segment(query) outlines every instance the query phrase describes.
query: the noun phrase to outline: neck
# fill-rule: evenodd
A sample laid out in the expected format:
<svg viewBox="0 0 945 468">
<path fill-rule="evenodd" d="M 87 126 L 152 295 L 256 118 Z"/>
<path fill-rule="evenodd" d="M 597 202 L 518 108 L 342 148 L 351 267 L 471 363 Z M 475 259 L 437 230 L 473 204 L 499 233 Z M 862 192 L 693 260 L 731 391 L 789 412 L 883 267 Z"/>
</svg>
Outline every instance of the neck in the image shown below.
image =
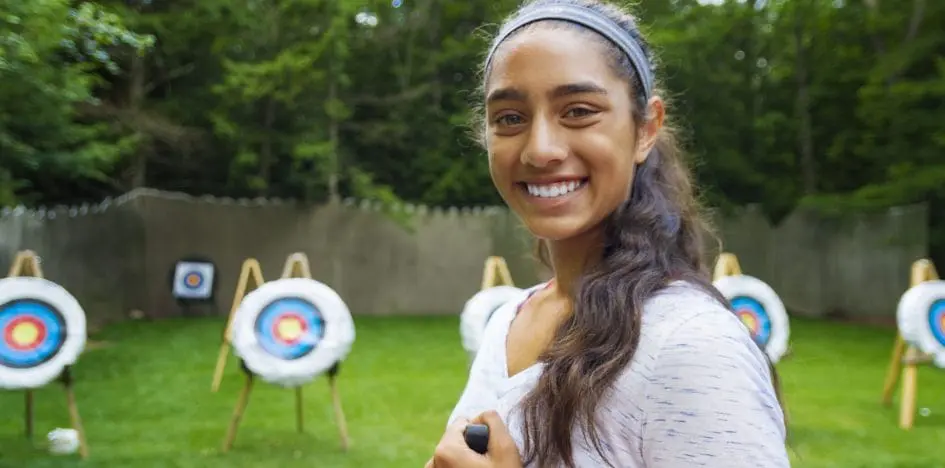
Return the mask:
<svg viewBox="0 0 945 468">
<path fill-rule="evenodd" d="M 603 231 L 599 229 L 594 229 L 574 237 L 556 241 L 548 241 L 550 259 L 554 272 L 555 283 L 554 288 L 557 294 L 561 296 L 566 296 L 570 299 L 576 283 L 581 275 L 589 268 L 597 264 L 601 259 L 603 252 Z"/>
</svg>

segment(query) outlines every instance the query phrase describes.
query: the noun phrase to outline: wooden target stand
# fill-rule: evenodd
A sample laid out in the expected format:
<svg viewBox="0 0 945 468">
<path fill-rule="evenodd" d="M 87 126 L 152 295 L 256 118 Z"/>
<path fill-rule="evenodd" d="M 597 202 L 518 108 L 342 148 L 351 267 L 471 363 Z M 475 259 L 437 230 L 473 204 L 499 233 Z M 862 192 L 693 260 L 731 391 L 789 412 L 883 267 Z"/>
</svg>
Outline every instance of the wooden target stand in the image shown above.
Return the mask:
<svg viewBox="0 0 945 468">
<path fill-rule="evenodd" d="M 231 346 L 232 332 L 232 324 L 233 318 L 244 297 L 264 283 L 259 262 L 254 258 L 247 258 L 242 265 L 241 270 L 233 300 L 224 331 L 213 376 L 211 391 L 215 393 L 219 390 Z"/>
<path fill-rule="evenodd" d="M 257 259 L 249 258 L 244 261 L 230 314 L 228 318 L 213 380 L 212 391 L 216 392 L 219 388 L 228 354 L 232 335 L 231 329 L 233 317 L 244 297 L 264 283 L 260 267 Z M 222 448 L 224 454 L 232 448 L 240 422 L 248 404 L 255 377 L 241 361 L 241 366 L 246 378 L 231 419 Z M 349 448 L 349 438 L 345 419 L 337 386 L 337 377 L 340 365 L 336 363 L 327 372 L 336 422 L 338 426 L 343 451 Z M 308 258 L 304 253 L 298 252 L 288 256 L 280 278 L 312 278 Z M 304 432 L 303 420 L 303 387 L 295 387 L 296 415 L 296 425 L 299 433 Z"/>
<path fill-rule="evenodd" d="M 896 385 L 901 381 L 899 427 L 906 430 L 911 429 L 915 421 L 918 374 L 918 365 L 930 362 L 932 358 L 904 340 L 898 330 L 884 384 L 882 399 L 882 404 L 886 406 L 891 405 Z M 910 287 L 914 287 L 921 283 L 940 279 L 934 266 L 929 259 L 922 259 L 912 263 L 910 279 Z"/>
<path fill-rule="evenodd" d="M 484 290 L 493 287 L 503 285 L 514 286 L 510 271 L 504 258 L 500 256 L 491 256 L 486 259 L 484 268 L 482 281 L 480 290 Z"/>
<path fill-rule="evenodd" d="M 713 281 L 725 276 L 735 276 L 743 274 L 740 265 L 736 256 L 731 253 L 722 253 L 717 260 L 713 274 Z"/>
<path fill-rule="evenodd" d="M 87 459 L 89 455 L 89 450 L 85 433 L 81 420 L 73 389 L 73 381 L 69 366 L 66 366 L 58 379 L 63 386 L 66 394 L 68 410 L 72 427 L 77 432 L 79 441 L 79 453 L 82 459 Z M 25 250 L 17 253 L 8 273 L 7 277 L 32 277 L 45 279 L 38 260 L 38 256 L 32 250 Z M 25 392 L 25 431 L 27 439 L 32 439 L 34 426 L 33 409 L 33 390 L 28 388 Z"/>
<path fill-rule="evenodd" d="M 724 252 L 720 254 L 715 265 L 713 273 L 713 282 L 724 276 L 735 276 L 742 275 L 743 273 L 736 255 L 731 253 Z M 787 350 L 781 358 L 782 361 L 790 357 L 793 353 L 792 347 L 788 346 Z"/>
</svg>

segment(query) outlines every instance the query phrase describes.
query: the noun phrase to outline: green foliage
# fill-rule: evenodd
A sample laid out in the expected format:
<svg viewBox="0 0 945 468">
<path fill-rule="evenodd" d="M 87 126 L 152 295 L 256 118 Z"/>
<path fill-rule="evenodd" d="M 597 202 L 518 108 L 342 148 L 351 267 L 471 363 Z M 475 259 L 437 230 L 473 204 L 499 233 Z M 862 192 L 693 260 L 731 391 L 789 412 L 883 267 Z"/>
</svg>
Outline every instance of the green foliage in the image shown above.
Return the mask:
<svg viewBox="0 0 945 468">
<path fill-rule="evenodd" d="M 326 0 L 128 2 L 113 0 L 73 5 L 64 0 L 39 0 L 0 4 L 0 156 L 4 159 L 0 201 L 70 202 L 80 198 L 97 198 L 128 187 L 129 172 L 141 183 L 155 187 L 232 196 L 268 195 L 313 200 L 361 195 L 394 207 L 402 201 L 442 205 L 499 204 L 483 150 L 471 141 L 467 125 L 479 83 L 478 68 L 489 33 L 520 1 L 403 0 L 397 8 L 388 0 L 345 2 Z M 681 127 L 706 200 L 718 208 L 760 203 L 775 221 L 802 203 L 834 211 L 883 208 L 892 204 L 944 200 L 945 34 L 945 2 L 913 0 L 875 2 L 810 0 L 727 1 L 715 6 L 696 0 L 634 0 L 643 27 L 659 54 L 659 68 L 674 119 Z M 935 229 L 945 233 L 945 220 L 932 219 Z"/>
<path fill-rule="evenodd" d="M 123 28 L 120 18 L 93 3 L 81 3 L 74 7 L 67 0 L 32 0 L 28 2 L 5 2 L 0 5 L 0 102 L 0 155 L 3 161 L 4 175 L 0 180 L 0 192 L 4 193 L 3 200 L 10 202 L 13 194 L 28 188 L 30 179 L 59 174 L 74 178 L 105 179 L 117 160 L 134 150 L 135 135 L 115 134 L 109 126 L 96 122 L 84 122 L 77 117 L 76 106 L 96 104 L 95 88 L 101 81 L 101 68 L 114 72 L 118 68 L 109 53 L 110 49 L 128 47 L 140 52 L 153 45 L 153 38 L 134 34 Z"/>
</svg>

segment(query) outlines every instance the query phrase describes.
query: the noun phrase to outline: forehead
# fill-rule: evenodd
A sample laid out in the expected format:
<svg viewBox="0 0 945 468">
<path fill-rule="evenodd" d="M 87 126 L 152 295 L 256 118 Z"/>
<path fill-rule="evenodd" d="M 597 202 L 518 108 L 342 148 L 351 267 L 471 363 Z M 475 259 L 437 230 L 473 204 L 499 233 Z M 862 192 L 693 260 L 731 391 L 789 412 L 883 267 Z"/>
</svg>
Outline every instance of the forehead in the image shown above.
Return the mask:
<svg viewBox="0 0 945 468">
<path fill-rule="evenodd" d="M 496 51 L 492 61 L 492 68 L 486 84 L 486 91 L 499 88 L 515 88 L 524 90 L 550 88 L 566 83 L 583 82 L 593 82 L 604 88 L 622 85 L 622 81 L 612 70 L 610 60 L 601 44 L 589 35 L 570 28 L 538 26 L 520 32 L 504 42 Z"/>
</svg>

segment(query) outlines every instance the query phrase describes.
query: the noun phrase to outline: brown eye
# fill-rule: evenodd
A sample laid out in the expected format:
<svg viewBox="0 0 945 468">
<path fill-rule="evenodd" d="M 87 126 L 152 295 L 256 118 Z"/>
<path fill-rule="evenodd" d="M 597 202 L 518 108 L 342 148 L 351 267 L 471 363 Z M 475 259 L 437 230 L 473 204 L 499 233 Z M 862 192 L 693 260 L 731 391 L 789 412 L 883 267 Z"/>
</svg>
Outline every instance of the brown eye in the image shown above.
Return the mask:
<svg viewBox="0 0 945 468">
<path fill-rule="evenodd" d="M 521 124 L 525 121 L 522 117 L 516 114 L 506 114 L 498 117 L 494 120 L 494 123 L 501 126 L 512 126 Z"/>
<path fill-rule="evenodd" d="M 593 115 L 597 113 L 597 111 L 588 108 L 582 107 L 577 107 L 569 109 L 566 113 L 565 116 L 569 118 L 581 118 Z"/>
</svg>

